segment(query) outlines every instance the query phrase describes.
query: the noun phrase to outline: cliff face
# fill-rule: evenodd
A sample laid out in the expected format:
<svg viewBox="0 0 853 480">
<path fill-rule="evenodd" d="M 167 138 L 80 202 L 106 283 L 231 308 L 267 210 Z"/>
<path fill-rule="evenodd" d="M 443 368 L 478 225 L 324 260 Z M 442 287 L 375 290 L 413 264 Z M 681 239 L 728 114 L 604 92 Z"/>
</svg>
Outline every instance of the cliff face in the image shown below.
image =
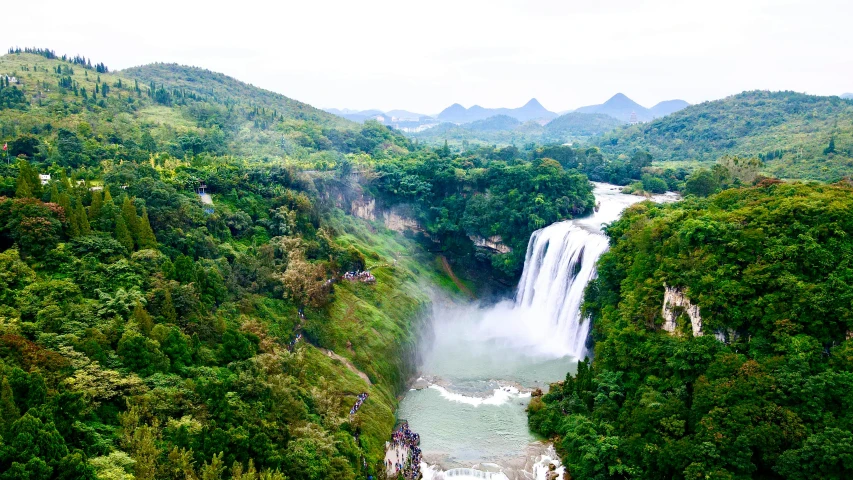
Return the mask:
<svg viewBox="0 0 853 480">
<path fill-rule="evenodd" d="M 380 221 L 390 230 L 402 233 L 407 231 L 414 232 L 425 232 L 421 224 L 407 212 L 404 207 L 396 206 L 387 209 L 377 208 L 375 199 L 367 196 L 363 196 L 352 201 L 350 207 L 351 214 L 356 217 L 371 221 Z"/>
<path fill-rule="evenodd" d="M 498 235 L 486 238 L 472 235 L 468 237 L 470 238 L 476 247 L 484 248 L 499 253 L 508 253 L 513 252 L 511 248 L 503 243 L 502 237 Z"/>
<path fill-rule="evenodd" d="M 702 328 L 702 321 L 699 306 L 692 304 L 680 289 L 670 287 L 665 285 L 665 293 L 662 311 L 662 315 L 664 319 L 663 329 L 675 335 L 677 326 L 676 321 L 681 312 L 686 313 L 690 319 L 692 328 L 693 335 L 698 337 L 703 335 Z"/>
<path fill-rule="evenodd" d="M 371 221 L 376 221 L 376 203 L 375 199 L 367 197 L 362 197 L 351 202 L 351 214 L 356 217 Z"/>
</svg>

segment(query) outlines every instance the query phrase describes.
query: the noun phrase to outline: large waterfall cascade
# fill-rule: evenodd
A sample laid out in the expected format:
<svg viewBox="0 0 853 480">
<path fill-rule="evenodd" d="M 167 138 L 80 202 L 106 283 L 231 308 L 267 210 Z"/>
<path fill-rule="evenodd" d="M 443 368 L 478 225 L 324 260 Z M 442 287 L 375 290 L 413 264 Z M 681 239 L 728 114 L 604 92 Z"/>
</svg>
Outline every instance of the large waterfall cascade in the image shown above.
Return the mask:
<svg viewBox="0 0 853 480">
<path fill-rule="evenodd" d="M 540 349 L 556 354 L 568 354 L 578 359 L 585 355 L 584 347 L 590 323 L 581 317 L 580 310 L 585 288 L 595 275 L 595 264 L 608 245 L 606 237 L 598 232 L 592 232 L 569 221 L 555 224 L 533 233 L 529 243 L 524 271 L 517 289 L 514 308 L 524 318 L 526 327 L 542 332 Z"/>
<path fill-rule="evenodd" d="M 616 220 L 624 208 L 643 198 L 621 194 L 616 186 L 596 183 L 595 194 L 598 207 L 594 214 L 586 218 L 556 223 L 535 232 L 529 241 L 523 273 L 514 298 L 489 306 L 436 300 L 433 315 L 434 342 L 424 353 L 421 377 L 401 403 L 398 415 L 420 434 L 424 461 L 420 468 L 426 479 L 545 479 L 550 475 L 553 464 L 560 465 L 551 447 L 536 440 L 529 431 L 525 409 L 532 391 L 564 378 L 584 355 L 590 322 L 579 315 L 584 289 L 596 275 L 595 264 L 608 247 L 608 240 L 601 230 L 602 225 Z"/>
</svg>

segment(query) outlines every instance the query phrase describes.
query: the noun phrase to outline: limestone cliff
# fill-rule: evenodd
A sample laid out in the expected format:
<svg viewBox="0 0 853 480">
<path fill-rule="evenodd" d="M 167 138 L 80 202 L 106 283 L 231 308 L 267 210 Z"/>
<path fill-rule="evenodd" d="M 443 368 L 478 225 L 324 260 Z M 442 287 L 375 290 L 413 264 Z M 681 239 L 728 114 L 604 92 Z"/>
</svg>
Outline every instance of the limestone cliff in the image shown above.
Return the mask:
<svg viewBox="0 0 853 480">
<path fill-rule="evenodd" d="M 703 335 L 702 328 L 702 321 L 699 306 L 692 304 L 690 300 L 686 297 L 681 289 L 671 287 L 664 285 L 665 289 L 665 293 L 662 311 L 662 315 L 664 319 L 663 329 L 675 335 L 677 326 L 676 320 L 682 312 L 687 314 L 691 322 L 693 335 L 698 337 Z"/>
<path fill-rule="evenodd" d="M 388 209 L 377 208 L 375 199 L 367 196 L 363 196 L 352 201 L 350 207 L 351 214 L 356 217 L 371 221 L 380 221 L 390 230 L 402 233 L 407 231 L 416 232 L 424 232 L 422 225 L 410 214 L 404 206 L 394 206 Z"/>
<path fill-rule="evenodd" d="M 469 237 L 476 247 L 485 248 L 498 253 L 508 253 L 513 252 L 511 248 L 503 243 L 502 237 L 498 235 L 486 238 L 474 235 L 470 235 Z"/>
<path fill-rule="evenodd" d="M 351 202 L 351 214 L 356 217 L 371 221 L 376 221 L 376 203 L 375 199 L 368 197 L 362 197 Z"/>
</svg>

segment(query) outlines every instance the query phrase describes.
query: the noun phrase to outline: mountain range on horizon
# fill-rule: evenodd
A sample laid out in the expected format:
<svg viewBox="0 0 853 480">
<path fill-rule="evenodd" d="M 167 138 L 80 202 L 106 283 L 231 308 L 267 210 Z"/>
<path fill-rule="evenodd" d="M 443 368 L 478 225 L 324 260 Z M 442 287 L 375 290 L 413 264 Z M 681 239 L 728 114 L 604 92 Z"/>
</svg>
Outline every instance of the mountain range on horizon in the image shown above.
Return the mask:
<svg viewBox="0 0 853 480">
<path fill-rule="evenodd" d="M 442 111 L 437 117 L 440 121 L 460 124 L 472 122 L 485 119 L 496 116 L 503 115 L 513 118 L 521 122 L 533 120 L 544 120 L 549 121 L 559 116 L 557 113 L 547 110 L 537 99 L 533 98 L 520 108 L 485 108 L 478 105 L 475 105 L 467 109 L 458 103 L 453 104 Z"/>
<path fill-rule="evenodd" d="M 404 110 L 396 110 L 384 111 L 376 109 L 362 110 L 327 108 L 325 111 L 353 121 L 362 122 L 372 118 L 383 117 L 384 123 L 393 121 L 418 122 L 428 118 L 444 123 L 465 124 L 499 116 L 510 117 L 521 122 L 534 121 L 547 122 L 567 113 L 598 113 L 608 115 L 623 122 L 630 122 L 634 113 L 638 121 L 648 121 L 668 115 L 690 105 L 688 102 L 679 99 L 662 101 L 650 108 L 645 108 L 622 93 L 618 93 L 602 104 L 585 106 L 574 110 L 561 111 L 559 113 L 546 109 L 535 97 L 519 108 L 487 108 L 477 105 L 466 108 L 457 102 L 441 111 L 438 115 L 427 115 Z"/>
</svg>

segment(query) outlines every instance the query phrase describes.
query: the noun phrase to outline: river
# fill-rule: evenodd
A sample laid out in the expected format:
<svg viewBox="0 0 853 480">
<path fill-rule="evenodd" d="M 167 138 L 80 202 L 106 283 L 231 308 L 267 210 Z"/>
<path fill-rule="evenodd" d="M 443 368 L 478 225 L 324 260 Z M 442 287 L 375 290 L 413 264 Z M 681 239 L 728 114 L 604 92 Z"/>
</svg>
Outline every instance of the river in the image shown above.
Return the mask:
<svg viewBox="0 0 853 480">
<path fill-rule="evenodd" d="M 626 207 L 644 199 L 638 196 L 621 194 L 618 186 L 596 183 L 594 192 L 599 209 L 592 215 L 581 219 L 555 223 L 534 233 L 529 243 L 524 270 L 514 299 L 487 306 L 436 299 L 433 310 L 432 341 L 424 353 L 419 377 L 399 405 L 398 418 L 407 421 L 411 429 L 420 434 L 423 461 L 421 469 L 425 479 L 547 479 L 552 472 L 561 475 L 562 468 L 552 447 L 529 432 L 525 410 L 532 392 L 575 372 L 578 358 L 585 357 L 589 323 L 580 317 L 579 309 L 584 288 L 595 275 L 595 263 L 609 244 L 600 227 L 617 219 Z M 672 200 L 673 195 L 657 196 L 656 201 Z"/>
</svg>

